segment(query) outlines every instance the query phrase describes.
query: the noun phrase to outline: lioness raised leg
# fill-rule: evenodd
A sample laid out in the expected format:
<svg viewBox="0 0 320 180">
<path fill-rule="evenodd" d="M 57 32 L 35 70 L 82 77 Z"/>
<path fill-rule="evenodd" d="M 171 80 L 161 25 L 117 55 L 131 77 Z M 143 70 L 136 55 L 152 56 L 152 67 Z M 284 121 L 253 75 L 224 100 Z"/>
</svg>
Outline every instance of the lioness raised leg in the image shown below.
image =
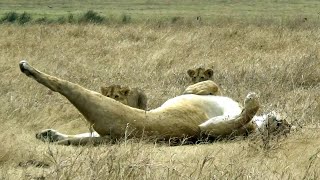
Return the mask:
<svg viewBox="0 0 320 180">
<path fill-rule="evenodd" d="M 99 134 L 103 136 L 105 135 L 122 136 L 125 130 L 128 123 L 136 124 L 136 127 L 140 127 L 143 125 L 139 121 L 136 123 L 127 121 L 132 114 L 136 114 L 136 119 L 144 119 L 144 111 L 136 109 L 126 107 L 120 103 L 112 100 L 96 92 L 88 90 L 76 84 L 48 75 L 37 70 L 31 66 L 25 61 L 20 62 L 20 68 L 23 73 L 49 88 L 53 91 L 58 92 L 67 98 L 84 116 L 92 125 L 94 130 Z"/>
</svg>

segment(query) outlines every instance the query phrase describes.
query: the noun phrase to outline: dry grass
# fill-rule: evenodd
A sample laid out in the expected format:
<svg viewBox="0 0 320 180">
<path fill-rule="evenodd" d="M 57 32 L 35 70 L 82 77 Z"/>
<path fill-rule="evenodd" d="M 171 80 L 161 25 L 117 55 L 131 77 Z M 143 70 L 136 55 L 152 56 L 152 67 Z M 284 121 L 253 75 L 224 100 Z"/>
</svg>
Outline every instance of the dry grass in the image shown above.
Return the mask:
<svg viewBox="0 0 320 180">
<path fill-rule="evenodd" d="M 272 26 L 261 28 L 257 26 L 240 26 L 234 23 L 223 26 L 157 26 L 141 24 L 120 26 L 44 25 L 21 26 L 9 25 L 0 25 L 0 70 L 2 78 L 0 84 L 1 121 L 0 179 L 238 179 L 318 179 L 320 175 L 320 140 L 319 126 L 320 112 L 320 47 L 319 43 L 320 33 L 317 28 L 307 27 L 294 29 L 278 26 Z M 97 92 L 101 84 L 108 83 L 116 83 L 144 89 L 149 99 L 149 108 L 155 108 L 168 99 L 180 94 L 188 83 L 186 69 L 200 66 L 214 68 L 214 81 L 220 84 L 225 94 L 239 101 L 250 91 L 258 92 L 261 97 L 262 108 L 260 112 L 272 110 L 278 111 L 300 129 L 286 138 L 270 142 L 268 149 L 263 148 L 261 141 L 252 138 L 218 142 L 209 144 L 169 147 L 165 145 L 137 140 L 124 141 L 111 145 L 103 145 L 96 147 L 66 147 L 46 144 L 34 139 L 35 132 L 47 128 L 53 128 L 63 132 L 76 133 L 88 131 L 88 127 L 83 117 L 67 100 L 57 93 L 52 93 L 46 88 L 27 78 L 19 72 L 18 61 L 25 59 L 44 72 L 72 81 Z"/>
</svg>

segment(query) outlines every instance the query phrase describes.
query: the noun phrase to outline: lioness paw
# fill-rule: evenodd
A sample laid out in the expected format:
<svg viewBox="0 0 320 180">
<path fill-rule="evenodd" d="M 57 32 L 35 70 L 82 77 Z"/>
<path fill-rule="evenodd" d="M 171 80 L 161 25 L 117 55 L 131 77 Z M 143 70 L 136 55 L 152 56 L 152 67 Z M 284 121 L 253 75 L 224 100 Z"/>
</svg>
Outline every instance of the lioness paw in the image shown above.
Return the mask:
<svg viewBox="0 0 320 180">
<path fill-rule="evenodd" d="M 28 76 L 32 76 L 32 74 L 30 70 L 31 69 L 27 61 L 23 60 L 21 61 L 20 61 L 19 65 L 21 72 L 27 75 Z"/>
<path fill-rule="evenodd" d="M 244 101 L 244 105 L 246 109 L 250 109 L 259 108 L 259 96 L 254 92 L 249 92 Z"/>
<path fill-rule="evenodd" d="M 38 133 L 36 133 L 36 138 L 44 142 L 56 142 L 64 139 L 65 138 L 63 134 L 60 133 L 53 129 L 45 129 Z"/>
</svg>

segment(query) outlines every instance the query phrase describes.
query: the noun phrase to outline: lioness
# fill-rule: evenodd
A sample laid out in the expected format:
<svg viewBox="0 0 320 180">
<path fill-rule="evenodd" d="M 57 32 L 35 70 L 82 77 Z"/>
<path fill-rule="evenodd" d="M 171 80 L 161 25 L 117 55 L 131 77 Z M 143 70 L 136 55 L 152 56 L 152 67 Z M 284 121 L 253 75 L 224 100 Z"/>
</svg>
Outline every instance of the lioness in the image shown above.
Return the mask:
<svg viewBox="0 0 320 180">
<path fill-rule="evenodd" d="M 112 85 L 108 86 L 104 85 L 106 86 L 101 86 L 100 89 L 102 95 L 109 97 L 118 101 L 129 106 L 145 110 L 147 109 L 147 98 L 144 92 L 141 90 L 137 88 L 129 89 L 131 88 L 126 87 L 122 87 L 119 85 Z"/>
<path fill-rule="evenodd" d="M 197 83 L 203 81 L 209 80 L 213 75 L 213 70 L 209 68 L 210 69 L 205 69 L 201 67 L 194 69 L 189 69 L 187 72 L 187 73 L 191 79 L 192 83 Z"/>
<path fill-rule="evenodd" d="M 132 137 L 153 136 L 166 139 L 175 138 L 183 138 L 187 137 L 200 138 L 202 133 L 207 135 L 216 136 L 227 136 L 232 135 L 234 131 L 238 131 L 242 129 L 247 125 L 256 124 L 252 132 L 258 131 L 260 125 L 255 121 L 262 120 L 262 127 L 270 120 L 261 116 L 254 116 L 259 108 L 259 101 L 256 93 L 250 93 L 246 96 L 243 109 L 240 104 L 228 97 L 222 96 L 201 95 L 189 94 L 181 95 L 174 98 L 170 99 L 158 108 L 146 111 L 130 107 L 123 104 L 96 92 L 86 89 L 79 85 L 46 74 L 39 71 L 31 66 L 24 60 L 19 63 L 20 70 L 25 74 L 53 91 L 58 92 L 69 100 L 84 116 L 91 125 L 95 132 L 76 135 L 66 135 L 51 129 L 44 130 L 35 136 L 42 140 L 48 139 L 53 142 L 57 142 L 60 144 L 72 144 L 76 145 L 91 141 L 98 142 L 111 139 L 116 139 L 124 137 L 128 138 Z"/>
</svg>

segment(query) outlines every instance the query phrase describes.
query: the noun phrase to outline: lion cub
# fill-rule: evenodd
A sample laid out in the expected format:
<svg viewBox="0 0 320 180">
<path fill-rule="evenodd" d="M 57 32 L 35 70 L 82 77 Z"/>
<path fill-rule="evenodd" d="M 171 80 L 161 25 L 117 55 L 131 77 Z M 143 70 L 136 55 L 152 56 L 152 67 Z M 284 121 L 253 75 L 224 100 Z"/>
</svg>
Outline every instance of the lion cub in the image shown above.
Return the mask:
<svg viewBox="0 0 320 180">
<path fill-rule="evenodd" d="M 213 69 L 205 69 L 201 67 L 194 69 L 189 69 L 187 72 L 187 73 L 191 79 L 192 83 L 197 83 L 203 81 L 209 80 L 213 75 Z"/>
<path fill-rule="evenodd" d="M 110 86 L 101 86 L 100 89 L 102 95 L 109 97 L 126 105 L 136 108 L 143 109 L 141 110 L 146 110 L 147 108 L 147 98 L 145 94 L 142 90 L 135 88 L 131 89 L 127 87 L 122 87 L 119 85 L 112 85 Z"/>
<path fill-rule="evenodd" d="M 207 80 L 205 81 L 199 82 L 194 84 L 187 87 L 183 93 L 184 94 L 189 94 L 206 95 L 218 95 L 216 96 L 222 95 L 222 94 L 219 87 L 216 83 L 211 80 Z"/>
</svg>

